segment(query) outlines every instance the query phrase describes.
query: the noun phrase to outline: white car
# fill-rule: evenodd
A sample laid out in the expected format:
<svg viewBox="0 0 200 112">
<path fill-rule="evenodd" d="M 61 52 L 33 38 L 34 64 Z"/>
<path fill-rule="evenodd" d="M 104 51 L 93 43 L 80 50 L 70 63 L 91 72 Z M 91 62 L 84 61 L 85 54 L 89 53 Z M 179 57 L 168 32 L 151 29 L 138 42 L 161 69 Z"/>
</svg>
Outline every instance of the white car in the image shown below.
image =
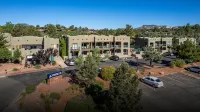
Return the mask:
<svg viewBox="0 0 200 112">
<path fill-rule="evenodd" d="M 160 87 L 164 87 L 164 85 L 162 81 L 158 78 L 151 76 L 147 76 L 142 78 L 141 77 L 141 81 L 150 85 L 156 88 Z"/>
</svg>

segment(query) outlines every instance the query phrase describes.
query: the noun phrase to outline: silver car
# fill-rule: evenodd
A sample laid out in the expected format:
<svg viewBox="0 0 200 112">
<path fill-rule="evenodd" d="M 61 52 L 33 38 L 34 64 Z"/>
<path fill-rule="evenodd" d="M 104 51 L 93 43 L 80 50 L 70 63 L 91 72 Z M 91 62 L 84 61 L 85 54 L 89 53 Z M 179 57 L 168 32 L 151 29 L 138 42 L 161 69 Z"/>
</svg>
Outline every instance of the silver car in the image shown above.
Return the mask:
<svg viewBox="0 0 200 112">
<path fill-rule="evenodd" d="M 67 60 L 65 63 L 69 66 L 74 66 L 75 64 L 75 60 L 73 59 L 69 59 L 71 60 Z"/>
<path fill-rule="evenodd" d="M 186 68 L 186 69 L 192 72 L 195 72 L 200 74 L 200 66 L 193 66 Z"/>
<path fill-rule="evenodd" d="M 158 78 L 151 76 L 147 76 L 142 78 L 141 77 L 141 81 L 150 85 L 156 88 L 160 87 L 164 87 L 164 85 L 162 81 Z"/>
</svg>

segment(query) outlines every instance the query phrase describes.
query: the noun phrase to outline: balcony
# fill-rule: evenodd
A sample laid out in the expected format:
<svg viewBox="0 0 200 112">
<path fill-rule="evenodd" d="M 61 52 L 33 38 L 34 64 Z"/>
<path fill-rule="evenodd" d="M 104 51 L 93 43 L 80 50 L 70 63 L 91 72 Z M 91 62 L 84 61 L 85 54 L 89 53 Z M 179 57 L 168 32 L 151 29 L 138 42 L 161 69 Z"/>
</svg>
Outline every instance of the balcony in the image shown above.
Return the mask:
<svg viewBox="0 0 200 112">
<path fill-rule="evenodd" d="M 124 45 L 124 48 L 128 48 L 128 45 Z"/>
<path fill-rule="evenodd" d="M 90 47 L 86 46 L 82 46 L 81 49 L 93 49 Z"/>
<path fill-rule="evenodd" d="M 80 50 L 80 47 L 71 47 L 71 50 L 74 51 Z"/>
<path fill-rule="evenodd" d="M 115 48 L 121 48 L 121 45 L 115 45 Z"/>
</svg>

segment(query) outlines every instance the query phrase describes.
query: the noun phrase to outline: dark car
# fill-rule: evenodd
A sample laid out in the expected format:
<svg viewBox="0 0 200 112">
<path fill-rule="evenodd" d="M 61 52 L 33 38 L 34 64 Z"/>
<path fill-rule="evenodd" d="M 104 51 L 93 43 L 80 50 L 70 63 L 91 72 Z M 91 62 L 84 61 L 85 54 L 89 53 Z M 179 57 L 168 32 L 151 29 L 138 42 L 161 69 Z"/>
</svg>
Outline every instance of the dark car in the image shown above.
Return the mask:
<svg viewBox="0 0 200 112">
<path fill-rule="evenodd" d="M 110 60 L 118 61 L 119 59 L 120 58 L 116 55 L 114 55 L 110 57 Z"/>
<path fill-rule="evenodd" d="M 174 56 L 174 53 L 172 52 L 167 52 L 162 55 L 164 56 Z"/>
<path fill-rule="evenodd" d="M 185 68 L 187 70 L 193 72 L 199 73 L 200 75 L 200 66 L 193 66 Z"/>
</svg>

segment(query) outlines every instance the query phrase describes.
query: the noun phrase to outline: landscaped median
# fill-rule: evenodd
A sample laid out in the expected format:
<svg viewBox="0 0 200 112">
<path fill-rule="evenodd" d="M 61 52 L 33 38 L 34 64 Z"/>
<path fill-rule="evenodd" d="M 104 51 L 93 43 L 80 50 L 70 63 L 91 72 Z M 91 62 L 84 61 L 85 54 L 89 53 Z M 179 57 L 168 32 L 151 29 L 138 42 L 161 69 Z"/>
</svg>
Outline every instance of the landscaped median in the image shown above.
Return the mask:
<svg viewBox="0 0 200 112">
<path fill-rule="evenodd" d="M 0 76 L 3 77 L 9 76 L 22 74 L 27 73 L 35 72 L 51 69 L 56 69 L 60 67 L 57 65 L 52 66 L 48 65 L 44 66 L 37 65 L 31 68 L 26 68 L 25 70 L 24 65 L 16 64 L 3 64 L 3 65 L 0 69 Z"/>
<path fill-rule="evenodd" d="M 183 73 L 187 70 L 184 69 L 190 66 L 200 66 L 200 62 L 196 62 L 198 63 L 194 63 L 185 65 L 179 67 L 175 66 L 171 67 L 155 67 L 147 69 L 145 69 L 144 74 L 141 74 L 141 72 L 138 74 L 140 78 L 144 76 L 148 76 L 149 75 L 158 77 L 162 76 L 176 73 L 181 73 L 179 72 Z M 188 75 L 192 76 L 190 74 L 186 74 Z"/>
</svg>

